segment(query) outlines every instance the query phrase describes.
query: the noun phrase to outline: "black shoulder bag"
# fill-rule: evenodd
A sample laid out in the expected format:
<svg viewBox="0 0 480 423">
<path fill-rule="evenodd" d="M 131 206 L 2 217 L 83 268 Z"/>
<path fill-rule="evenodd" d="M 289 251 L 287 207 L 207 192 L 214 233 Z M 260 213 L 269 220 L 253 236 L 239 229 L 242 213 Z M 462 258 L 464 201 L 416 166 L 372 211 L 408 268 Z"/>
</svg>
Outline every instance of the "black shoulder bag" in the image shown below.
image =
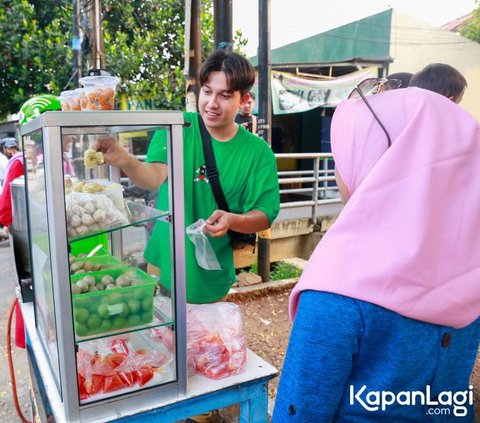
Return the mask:
<svg viewBox="0 0 480 423">
<path fill-rule="evenodd" d="M 211 137 L 206 128 L 202 117 L 198 113 L 198 117 L 201 134 L 204 155 L 207 174 L 214 197 L 219 209 L 230 212 L 228 205 L 219 180 L 215 158 L 211 141 Z M 241 249 L 248 245 L 255 247 L 256 239 L 256 233 L 240 233 L 235 231 L 229 230 L 228 233 L 231 239 L 231 243 L 232 249 Z"/>
</svg>

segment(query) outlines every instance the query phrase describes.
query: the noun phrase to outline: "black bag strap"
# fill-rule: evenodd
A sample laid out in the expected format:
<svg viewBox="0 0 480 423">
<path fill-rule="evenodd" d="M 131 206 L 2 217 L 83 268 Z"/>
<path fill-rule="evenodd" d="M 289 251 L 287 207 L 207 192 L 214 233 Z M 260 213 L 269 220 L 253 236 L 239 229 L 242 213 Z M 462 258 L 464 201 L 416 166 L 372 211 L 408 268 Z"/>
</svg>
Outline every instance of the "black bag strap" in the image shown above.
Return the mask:
<svg viewBox="0 0 480 423">
<path fill-rule="evenodd" d="M 219 208 L 228 212 L 230 211 L 220 183 L 214 154 L 210 135 L 200 114 L 198 114 L 198 118 L 200 129 L 207 174 L 215 200 Z"/>
</svg>

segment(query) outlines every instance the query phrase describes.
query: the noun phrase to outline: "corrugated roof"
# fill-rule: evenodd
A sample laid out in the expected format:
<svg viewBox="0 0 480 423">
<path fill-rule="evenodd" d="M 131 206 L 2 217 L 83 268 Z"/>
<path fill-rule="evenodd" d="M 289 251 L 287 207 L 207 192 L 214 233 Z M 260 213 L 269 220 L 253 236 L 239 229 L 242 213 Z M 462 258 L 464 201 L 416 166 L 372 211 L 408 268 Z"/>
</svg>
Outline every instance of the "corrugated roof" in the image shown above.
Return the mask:
<svg viewBox="0 0 480 423">
<path fill-rule="evenodd" d="M 359 60 L 377 61 L 379 62 L 390 61 L 390 43 L 392 8 L 379 13 L 307 38 L 272 50 L 271 55 L 271 65 L 299 64 L 303 65 L 312 64 L 344 62 Z M 255 67 L 258 61 L 256 56 L 250 60 Z"/>
<path fill-rule="evenodd" d="M 449 31 L 458 32 L 460 28 L 466 24 L 470 23 L 473 19 L 473 12 L 469 12 L 471 13 L 462 16 L 452 21 L 441 26 L 442 29 Z"/>
</svg>

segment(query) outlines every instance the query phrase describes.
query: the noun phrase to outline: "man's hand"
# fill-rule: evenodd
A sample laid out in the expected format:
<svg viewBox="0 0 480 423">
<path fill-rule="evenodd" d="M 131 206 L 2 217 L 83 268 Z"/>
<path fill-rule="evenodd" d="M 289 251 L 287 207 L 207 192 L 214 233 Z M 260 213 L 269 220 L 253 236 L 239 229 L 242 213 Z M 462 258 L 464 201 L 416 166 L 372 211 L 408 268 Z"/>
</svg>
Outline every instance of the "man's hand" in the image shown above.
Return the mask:
<svg viewBox="0 0 480 423">
<path fill-rule="evenodd" d="M 245 214 L 237 214 L 220 210 L 216 210 L 206 221 L 205 232 L 214 237 L 218 237 L 223 236 L 230 230 L 242 233 L 251 233 L 260 231 L 269 228 L 270 224 L 265 213 L 259 210 L 252 210 Z"/>
<path fill-rule="evenodd" d="M 225 235 L 231 227 L 234 216 L 239 216 L 222 210 L 216 210 L 206 221 L 206 225 L 204 231 L 213 237 L 220 237 Z"/>
<path fill-rule="evenodd" d="M 122 168 L 128 164 L 132 157 L 114 138 L 110 137 L 104 137 L 100 138 L 97 138 L 90 149 L 103 153 L 103 155 L 105 162 L 113 166 Z"/>
<path fill-rule="evenodd" d="M 112 137 L 98 137 L 91 148 L 95 150 L 103 153 L 103 157 L 106 163 L 121 168 L 124 173 L 131 179 L 131 181 L 142 189 L 151 190 L 157 189 L 166 179 L 168 175 L 167 164 L 156 162 L 152 163 L 140 162 L 134 155 L 130 154 Z"/>
</svg>

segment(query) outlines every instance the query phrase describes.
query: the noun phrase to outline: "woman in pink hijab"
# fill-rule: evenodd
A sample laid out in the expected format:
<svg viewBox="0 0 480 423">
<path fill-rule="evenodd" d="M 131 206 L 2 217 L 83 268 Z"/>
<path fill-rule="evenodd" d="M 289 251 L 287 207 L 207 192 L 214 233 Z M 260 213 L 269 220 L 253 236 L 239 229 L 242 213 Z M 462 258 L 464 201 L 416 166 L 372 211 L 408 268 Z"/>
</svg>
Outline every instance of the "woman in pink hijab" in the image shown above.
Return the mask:
<svg viewBox="0 0 480 423">
<path fill-rule="evenodd" d="M 336 222 L 317 246 L 290 299 L 290 314 L 294 322 L 276 399 L 273 422 L 315 423 L 320 422 L 474 422 L 473 391 L 469 378 L 479 346 L 480 321 L 480 126 L 474 118 L 444 96 L 418 88 L 408 88 L 366 97 L 383 128 L 362 99 L 344 101 L 336 110 L 332 120 L 331 139 L 338 184 L 346 204 Z"/>
</svg>

